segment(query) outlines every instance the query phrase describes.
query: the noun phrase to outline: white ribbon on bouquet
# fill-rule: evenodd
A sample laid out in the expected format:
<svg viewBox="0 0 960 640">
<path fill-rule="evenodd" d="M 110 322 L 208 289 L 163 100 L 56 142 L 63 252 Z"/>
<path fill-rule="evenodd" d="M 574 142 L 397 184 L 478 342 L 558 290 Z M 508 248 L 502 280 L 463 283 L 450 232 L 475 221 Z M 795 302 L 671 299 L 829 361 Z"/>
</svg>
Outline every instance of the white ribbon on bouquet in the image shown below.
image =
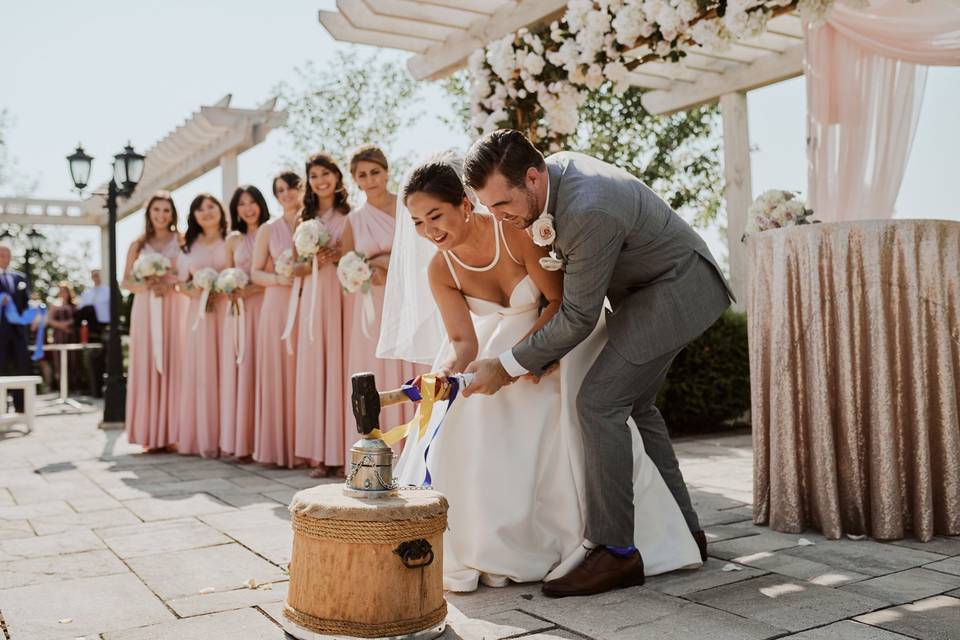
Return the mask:
<svg viewBox="0 0 960 640">
<path fill-rule="evenodd" d="M 149 296 L 150 335 L 155 367 L 158 374 L 163 375 L 163 334 L 162 330 L 163 310 L 163 298 L 151 291 Z"/>
<path fill-rule="evenodd" d="M 287 319 L 281 339 L 285 344 L 288 355 L 293 355 L 293 351 L 291 343 L 291 334 L 296 318 L 297 309 L 302 283 L 302 277 L 296 277 L 293 281 L 290 297 L 288 304 Z"/>
</svg>

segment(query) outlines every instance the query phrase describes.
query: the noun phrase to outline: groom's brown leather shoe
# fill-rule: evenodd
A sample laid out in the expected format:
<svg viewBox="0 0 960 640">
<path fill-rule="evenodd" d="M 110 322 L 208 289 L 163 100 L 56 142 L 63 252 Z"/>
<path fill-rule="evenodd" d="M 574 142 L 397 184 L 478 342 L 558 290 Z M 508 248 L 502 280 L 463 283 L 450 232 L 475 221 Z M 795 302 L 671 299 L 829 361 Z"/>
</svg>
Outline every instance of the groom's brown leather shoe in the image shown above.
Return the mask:
<svg viewBox="0 0 960 640">
<path fill-rule="evenodd" d="M 609 590 L 642 585 L 645 581 L 643 560 L 639 551 L 628 557 L 621 557 L 614 554 L 605 547 L 597 547 L 589 552 L 581 564 L 564 576 L 544 583 L 541 590 L 546 596 L 553 597 L 583 596 L 601 593 Z"/>
<path fill-rule="evenodd" d="M 701 558 L 703 562 L 706 562 L 708 557 L 707 550 L 707 542 L 705 532 L 701 530 L 693 533 L 692 535 L 695 540 L 700 552 Z"/>
</svg>

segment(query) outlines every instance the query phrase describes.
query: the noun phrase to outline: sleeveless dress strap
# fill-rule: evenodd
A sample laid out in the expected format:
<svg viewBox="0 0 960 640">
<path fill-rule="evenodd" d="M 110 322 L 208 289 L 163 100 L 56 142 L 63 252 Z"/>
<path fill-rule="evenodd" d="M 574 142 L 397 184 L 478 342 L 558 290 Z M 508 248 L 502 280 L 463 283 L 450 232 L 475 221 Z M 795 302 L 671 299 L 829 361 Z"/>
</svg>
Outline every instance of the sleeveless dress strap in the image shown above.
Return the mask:
<svg viewBox="0 0 960 640">
<path fill-rule="evenodd" d="M 522 262 L 516 259 L 516 258 L 510 249 L 508 244 L 504 232 L 503 234 L 502 223 L 498 221 L 496 224 L 499 230 L 500 234 L 500 239 L 502 240 L 504 248 L 508 256 L 517 264 L 522 266 L 524 264 Z"/>
<path fill-rule="evenodd" d="M 448 252 L 444 251 L 442 254 L 450 272 L 456 285 L 458 290 L 462 290 L 462 286 L 460 281 L 457 275 L 454 267 L 452 263 Z"/>
</svg>

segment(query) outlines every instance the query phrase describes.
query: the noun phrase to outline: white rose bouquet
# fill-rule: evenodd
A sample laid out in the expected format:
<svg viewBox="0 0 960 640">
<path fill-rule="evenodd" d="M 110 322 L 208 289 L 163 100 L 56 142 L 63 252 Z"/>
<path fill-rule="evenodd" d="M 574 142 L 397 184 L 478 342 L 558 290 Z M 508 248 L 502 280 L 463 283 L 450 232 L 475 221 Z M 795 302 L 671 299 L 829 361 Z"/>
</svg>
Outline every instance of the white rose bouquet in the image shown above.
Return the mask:
<svg viewBox="0 0 960 640">
<path fill-rule="evenodd" d="M 362 317 L 361 328 L 364 334 L 368 339 L 372 337 L 370 329 L 376 319 L 376 311 L 374 307 L 373 296 L 371 292 L 373 271 L 367 259 L 362 252 L 352 251 L 341 257 L 337 269 L 337 275 L 344 290 L 349 293 L 359 293 L 363 296 L 362 305 Z"/>
<path fill-rule="evenodd" d="M 172 271 L 171 261 L 166 256 L 153 252 L 141 252 L 132 267 L 132 276 L 134 281 L 141 284 L 150 282 L 155 279 L 160 279 Z M 163 375 L 163 346 L 162 321 L 163 299 L 151 290 L 149 297 L 150 333 L 155 368 L 159 374 Z"/>
<path fill-rule="evenodd" d="M 351 251 L 344 255 L 340 260 L 337 269 L 337 276 L 344 290 L 349 293 L 369 293 L 373 272 L 366 258 L 361 252 Z"/>
<path fill-rule="evenodd" d="M 805 202 L 799 199 L 796 193 L 779 190 L 768 190 L 759 196 L 748 209 L 748 222 L 743 238 L 750 234 L 789 226 L 810 224 L 813 211 L 806 207 Z"/>
<path fill-rule="evenodd" d="M 289 249 L 282 252 L 280 256 L 276 260 L 274 264 L 274 272 L 284 278 L 292 278 L 293 274 L 294 260 L 292 250 Z"/>
<path fill-rule="evenodd" d="M 191 329 L 196 330 L 200 324 L 206 313 L 211 291 L 213 291 L 219 275 L 218 270 L 208 267 L 200 270 L 193 274 L 191 286 L 202 291 L 197 317 Z"/>
<path fill-rule="evenodd" d="M 172 265 L 169 259 L 164 255 L 152 252 L 142 252 L 134 263 L 132 270 L 132 274 L 135 281 L 139 283 L 145 283 L 151 278 L 160 278 L 171 272 Z"/>
<path fill-rule="evenodd" d="M 242 269 L 236 268 L 227 268 L 220 272 L 214 286 L 215 291 L 229 295 L 239 291 L 246 287 L 249 283 L 249 276 Z M 239 314 L 239 305 L 237 300 L 231 300 L 231 312 L 236 315 Z"/>
<path fill-rule="evenodd" d="M 298 255 L 303 260 L 311 259 L 318 253 L 319 249 L 326 246 L 330 243 L 332 236 L 328 228 L 319 219 L 311 219 L 298 225 L 293 235 L 293 241 Z"/>
</svg>

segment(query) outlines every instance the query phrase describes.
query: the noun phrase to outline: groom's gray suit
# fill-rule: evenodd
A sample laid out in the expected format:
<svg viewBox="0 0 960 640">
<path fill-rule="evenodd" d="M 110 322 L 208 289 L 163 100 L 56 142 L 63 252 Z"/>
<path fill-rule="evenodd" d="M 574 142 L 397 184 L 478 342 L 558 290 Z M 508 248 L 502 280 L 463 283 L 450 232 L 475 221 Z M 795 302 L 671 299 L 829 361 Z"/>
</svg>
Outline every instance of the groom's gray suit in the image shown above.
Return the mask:
<svg viewBox="0 0 960 640">
<path fill-rule="evenodd" d="M 673 359 L 682 348 L 706 330 L 729 305 L 732 295 L 706 243 L 665 202 L 637 178 L 609 164 L 581 154 L 564 152 L 546 158 L 549 180 L 548 212 L 554 215 L 557 235 L 554 248 L 566 265 L 561 309 L 544 327 L 513 349 L 513 357 L 526 369 L 539 375 L 592 333 L 607 298 L 614 309 L 607 318 L 608 342 L 584 379 L 577 401 L 586 454 L 587 538 L 596 543 L 620 546 L 632 545 L 634 526 L 631 437 L 626 427 L 628 415 L 634 418 L 647 451 L 676 499 L 692 532 L 700 529 L 663 420 L 653 403 Z"/>
</svg>

